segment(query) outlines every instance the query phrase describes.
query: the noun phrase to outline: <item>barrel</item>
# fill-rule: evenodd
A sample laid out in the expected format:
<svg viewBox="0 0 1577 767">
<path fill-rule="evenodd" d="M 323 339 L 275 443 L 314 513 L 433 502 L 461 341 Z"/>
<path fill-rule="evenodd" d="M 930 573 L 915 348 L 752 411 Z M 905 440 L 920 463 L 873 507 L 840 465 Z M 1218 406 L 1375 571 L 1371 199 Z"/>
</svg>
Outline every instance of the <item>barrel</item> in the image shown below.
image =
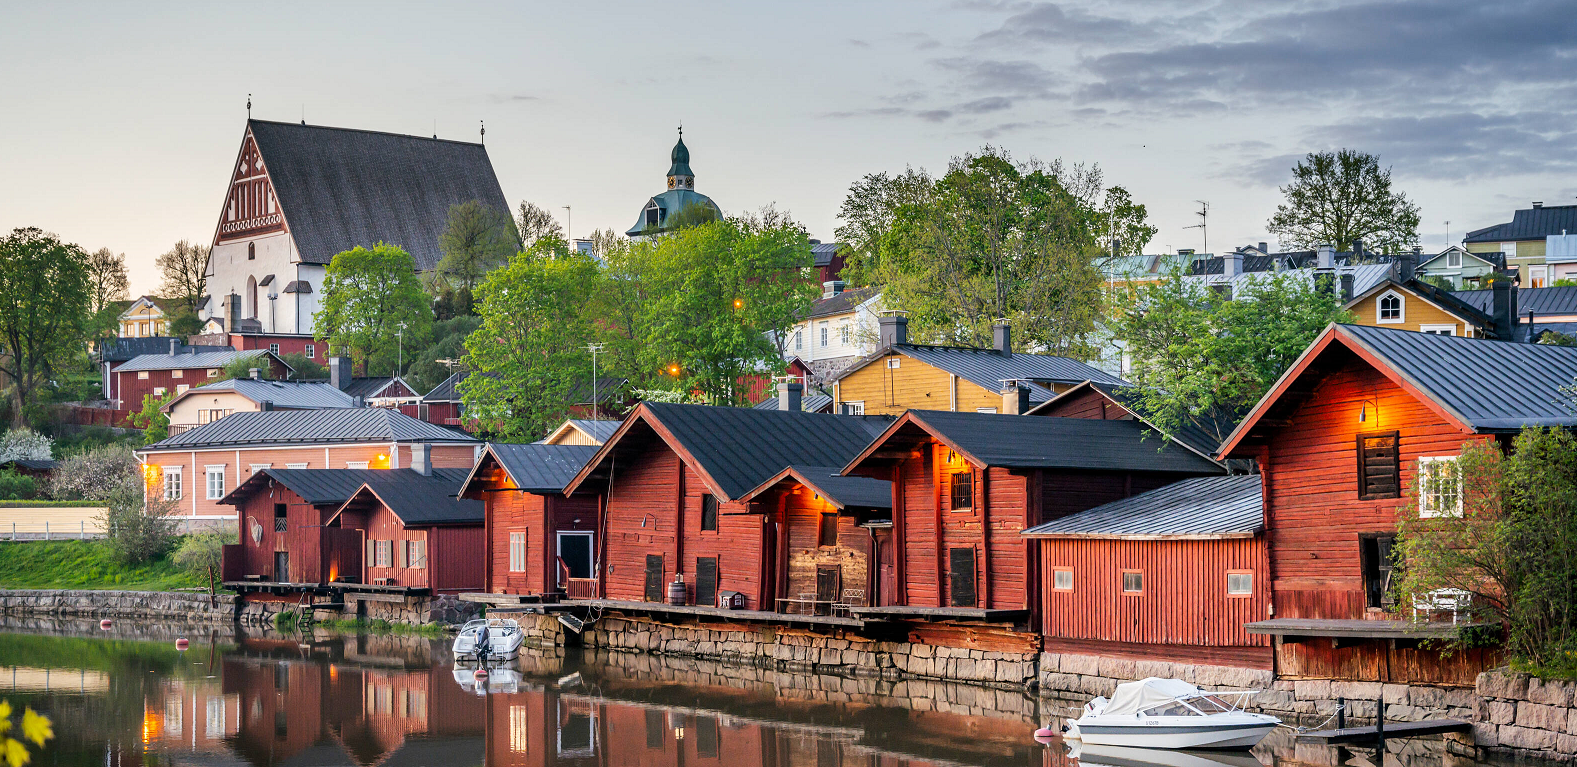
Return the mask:
<svg viewBox="0 0 1577 767">
<path fill-rule="evenodd" d="M 672 605 L 681 606 L 685 605 L 687 601 L 687 592 L 685 583 L 679 580 L 675 580 L 668 585 L 668 603 Z"/>
</svg>

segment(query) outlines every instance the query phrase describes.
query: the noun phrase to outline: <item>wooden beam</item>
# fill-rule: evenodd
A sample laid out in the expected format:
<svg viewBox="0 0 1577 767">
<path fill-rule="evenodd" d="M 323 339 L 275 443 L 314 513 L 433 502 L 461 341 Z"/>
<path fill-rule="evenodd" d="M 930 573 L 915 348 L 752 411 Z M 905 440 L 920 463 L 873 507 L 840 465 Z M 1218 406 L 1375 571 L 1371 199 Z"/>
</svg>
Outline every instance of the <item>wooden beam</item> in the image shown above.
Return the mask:
<svg viewBox="0 0 1577 767">
<path fill-rule="evenodd" d="M 989 469 L 980 469 L 978 487 L 979 503 L 978 507 L 981 513 L 982 537 L 981 542 L 981 556 L 982 562 L 979 594 L 977 594 L 977 601 L 982 608 L 990 609 L 990 589 L 991 561 L 989 540 L 991 525 L 989 502 L 988 481 Z"/>
<path fill-rule="evenodd" d="M 941 475 L 941 460 L 938 454 L 940 445 L 933 444 L 930 448 L 933 510 L 936 589 L 938 607 L 946 607 L 945 586 L 946 580 L 944 562 L 944 544 L 943 539 L 940 479 Z"/>
</svg>

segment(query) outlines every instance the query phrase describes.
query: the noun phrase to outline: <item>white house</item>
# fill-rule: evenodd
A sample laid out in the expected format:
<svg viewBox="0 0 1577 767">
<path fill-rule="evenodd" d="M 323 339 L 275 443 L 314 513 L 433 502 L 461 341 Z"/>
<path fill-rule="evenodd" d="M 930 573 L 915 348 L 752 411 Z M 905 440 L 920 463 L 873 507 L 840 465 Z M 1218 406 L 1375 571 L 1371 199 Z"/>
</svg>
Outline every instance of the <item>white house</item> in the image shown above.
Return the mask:
<svg viewBox="0 0 1577 767">
<path fill-rule="evenodd" d="M 828 381 L 837 372 L 875 351 L 877 347 L 877 317 L 881 307 L 881 292 L 873 287 L 845 290 L 841 281 L 824 282 L 823 296 L 814 303 L 805 318 L 790 329 L 783 353 L 785 360 L 799 359 L 813 373 L 812 384 Z"/>
</svg>

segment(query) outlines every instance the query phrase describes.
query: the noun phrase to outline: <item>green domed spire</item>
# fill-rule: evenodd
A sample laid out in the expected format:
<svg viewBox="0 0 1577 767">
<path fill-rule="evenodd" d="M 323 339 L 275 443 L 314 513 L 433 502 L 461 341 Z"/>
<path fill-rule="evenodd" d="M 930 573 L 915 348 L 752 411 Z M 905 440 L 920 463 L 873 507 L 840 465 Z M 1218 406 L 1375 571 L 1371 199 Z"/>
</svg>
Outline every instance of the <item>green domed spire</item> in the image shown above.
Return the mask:
<svg viewBox="0 0 1577 767">
<path fill-rule="evenodd" d="M 688 164 L 689 160 L 689 152 L 682 139 L 682 126 L 679 130 L 679 138 L 671 153 L 671 166 L 667 174 L 671 178 L 676 176 L 693 178 L 693 173 Z"/>
</svg>

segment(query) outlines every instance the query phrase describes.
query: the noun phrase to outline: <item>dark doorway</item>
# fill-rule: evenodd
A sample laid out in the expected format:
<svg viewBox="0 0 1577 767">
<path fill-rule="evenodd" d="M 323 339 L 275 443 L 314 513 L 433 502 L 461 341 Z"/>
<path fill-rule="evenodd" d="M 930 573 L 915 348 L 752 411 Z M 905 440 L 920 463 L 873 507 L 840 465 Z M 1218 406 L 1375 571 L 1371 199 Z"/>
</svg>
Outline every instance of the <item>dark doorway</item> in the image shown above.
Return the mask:
<svg viewBox="0 0 1577 767">
<path fill-rule="evenodd" d="M 891 606 L 899 604 L 894 556 L 893 538 L 890 529 L 876 529 L 872 538 L 877 569 L 874 585 L 875 592 L 869 601 L 871 606 Z"/>
<path fill-rule="evenodd" d="M 971 548 L 953 548 L 949 550 L 949 575 L 952 605 L 960 607 L 973 607 L 977 605 L 976 582 L 975 551 Z"/>
<path fill-rule="evenodd" d="M 1360 555 L 1365 588 L 1366 608 L 1386 608 L 1391 606 L 1393 602 L 1391 591 L 1395 567 L 1392 559 L 1395 535 L 1366 535 L 1360 538 Z"/>
<path fill-rule="evenodd" d="M 279 551 L 274 552 L 274 577 L 276 582 L 285 583 L 290 582 L 289 571 L 289 552 Z"/>
<path fill-rule="evenodd" d="M 816 572 L 816 599 L 820 602 L 838 602 L 841 591 L 841 568 L 837 566 L 818 566 Z M 818 605 L 818 610 L 824 609 L 822 605 Z M 830 613 L 830 606 L 826 608 Z"/>
<path fill-rule="evenodd" d="M 646 555 L 645 587 L 645 600 L 649 602 L 662 602 L 664 598 L 663 590 L 664 564 L 662 555 Z"/>
<path fill-rule="evenodd" d="M 718 561 L 716 557 L 696 559 L 695 594 L 695 604 L 699 606 L 715 606 L 717 601 L 718 573 Z"/>
<path fill-rule="evenodd" d="M 568 569 L 570 579 L 588 579 L 592 577 L 593 568 L 592 535 L 588 533 L 560 533 L 558 537 L 558 555 Z"/>
</svg>

